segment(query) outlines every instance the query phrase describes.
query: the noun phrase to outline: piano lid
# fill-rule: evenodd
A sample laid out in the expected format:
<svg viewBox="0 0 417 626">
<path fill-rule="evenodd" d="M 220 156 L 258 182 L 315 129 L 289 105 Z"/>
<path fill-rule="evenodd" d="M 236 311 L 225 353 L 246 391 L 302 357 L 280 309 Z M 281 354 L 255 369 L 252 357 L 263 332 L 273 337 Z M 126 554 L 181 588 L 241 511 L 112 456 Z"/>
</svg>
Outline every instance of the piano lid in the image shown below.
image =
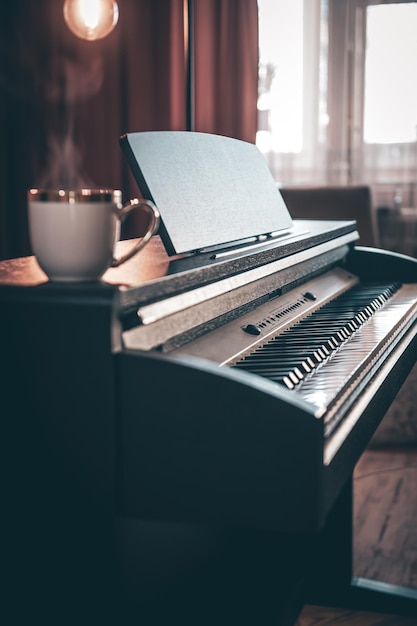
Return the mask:
<svg viewBox="0 0 417 626">
<path fill-rule="evenodd" d="M 287 230 L 292 227 L 292 219 L 263 156 L 255 145 L 223 136 L 185 131 L 151 131 L 126 134 L 120 138 L 120 143 L 143 197 L 153 201 L 161 213 L 160 236 L 169 255 L 199 251 L 207 248 L 218 249 L 230 243 L 254 240 L 260 236 Z"/>
</svg>

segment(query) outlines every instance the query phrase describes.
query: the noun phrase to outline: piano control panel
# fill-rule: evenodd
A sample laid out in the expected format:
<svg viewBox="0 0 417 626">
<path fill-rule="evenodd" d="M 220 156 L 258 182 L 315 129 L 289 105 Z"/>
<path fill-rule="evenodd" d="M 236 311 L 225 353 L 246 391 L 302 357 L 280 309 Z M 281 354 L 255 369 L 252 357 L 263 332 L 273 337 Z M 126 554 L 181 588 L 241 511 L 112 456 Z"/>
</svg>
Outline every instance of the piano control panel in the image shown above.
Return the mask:
<svg viewBox="0 0 417 626">
<path fill-rule="evenodd" d="M 323 275 L 315 278 L 284 294 L 259 306 L 251 311 L 199 338 L 173 351 L 173 354 L 184 355 L 199 357 L 214 361 L 220 365 L 228 365 L 250 352 L 274 335 L 281 333 L 301 319 L 358 283 L 357 277 L 341 268 L 335 268 Z"/>
</svg>

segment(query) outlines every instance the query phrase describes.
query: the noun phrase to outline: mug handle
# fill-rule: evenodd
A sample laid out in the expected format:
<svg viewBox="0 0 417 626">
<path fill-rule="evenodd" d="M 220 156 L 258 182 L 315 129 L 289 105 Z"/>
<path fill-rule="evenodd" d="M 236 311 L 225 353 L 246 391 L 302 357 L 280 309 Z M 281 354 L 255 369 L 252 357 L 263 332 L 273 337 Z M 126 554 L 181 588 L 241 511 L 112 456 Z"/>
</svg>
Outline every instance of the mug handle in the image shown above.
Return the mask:
<svg viewBox="0 0 417 626">
<path fill-rule="evenodd" d="M 131 200 L 118 211 L 118 218 L 121 223 L 127 215 L 131 213 L 135 209 L 141 207 L 145 208 L 150 217 L 150 222 L 146 233 L 140 241 L 125 254 L 117 258 L 113 258 L 111 267 L 117 267 L 134 256 L 136 254 L 145 246 L 158 229 L 160 218 L 160 214 L 154 203 L 149 200 L 136 198 Z"/>
</svg>

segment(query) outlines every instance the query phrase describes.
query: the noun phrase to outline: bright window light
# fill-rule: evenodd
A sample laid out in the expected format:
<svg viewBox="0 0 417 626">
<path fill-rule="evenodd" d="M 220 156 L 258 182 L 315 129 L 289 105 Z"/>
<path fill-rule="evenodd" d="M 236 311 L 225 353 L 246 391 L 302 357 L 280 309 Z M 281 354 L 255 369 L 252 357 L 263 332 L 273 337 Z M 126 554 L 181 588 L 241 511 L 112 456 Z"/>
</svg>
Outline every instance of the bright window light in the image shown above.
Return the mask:
<svg viewBox="0 0 417 626">
<path fill-rule="evenodd" d="M 259 14 L 260 70 L 260 91 L 258 103 L 258 111 L 259 119 L 267 119 L 269 124 L 260 126 L 257 138 L 258 147 L 263 151 L 270 150 L 276 152 L 293 153 L 301 152 L 303 144 L 303 0 L 258 0 Z"/>
<path fill-rule="evenodd" d="M 365 76 L 364 137 L 366 143 L 380 144 L 414 142 L 417 137 L 417 3 L 401 4 L 376 5 L 367 7 L 367 42 Z"/>
</svg>

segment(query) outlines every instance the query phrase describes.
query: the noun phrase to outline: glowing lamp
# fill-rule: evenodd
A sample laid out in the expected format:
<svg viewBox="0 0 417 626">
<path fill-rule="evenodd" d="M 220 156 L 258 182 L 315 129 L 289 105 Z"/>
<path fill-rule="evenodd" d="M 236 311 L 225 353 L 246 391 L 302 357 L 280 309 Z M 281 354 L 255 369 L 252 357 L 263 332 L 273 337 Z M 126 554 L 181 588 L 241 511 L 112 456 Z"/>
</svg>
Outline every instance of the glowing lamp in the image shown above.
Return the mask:
<svg viewBox="0 0 417 626">
<path fill-rule="evenodd" d="M 70 30 L 78 37 L 87 40 L 95 40 L 100 39 L 108 35 L 114 28 L 118 22 L 119 12 L 117 2 L 113 0 L 65 0 L 64 7 L 64 18 Z"/>
</svg>

